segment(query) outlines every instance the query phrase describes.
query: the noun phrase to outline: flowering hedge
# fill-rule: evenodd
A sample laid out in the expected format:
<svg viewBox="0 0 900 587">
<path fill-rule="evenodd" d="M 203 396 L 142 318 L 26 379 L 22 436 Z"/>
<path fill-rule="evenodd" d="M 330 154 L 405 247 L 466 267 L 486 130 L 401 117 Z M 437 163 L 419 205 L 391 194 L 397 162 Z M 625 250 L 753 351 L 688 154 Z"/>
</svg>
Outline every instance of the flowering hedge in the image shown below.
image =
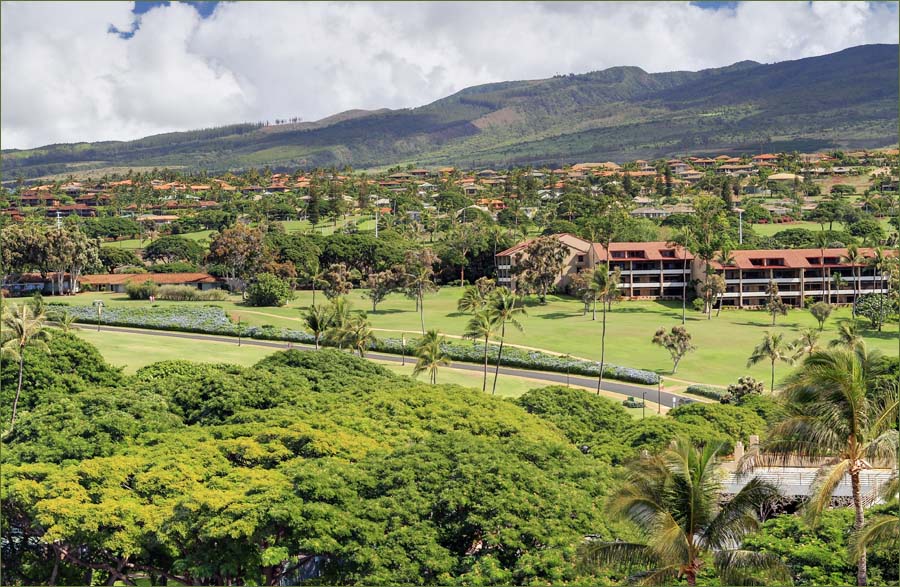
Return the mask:
<svg viewBox="0 0 900 587">
<path fill-rule="evenodd" d="M 203 306 L 167 304 L 137 307 L 119 306 L 103 308 L 102 323 L 108 325 L 244 337 L 263 340 L 287 341 L 304 344 L 314 344 L 314 337 L 308 332 L 271 326 L 251 326 L 234 324 L 221 307 L 210 305 Z M 514 347 L 504 347 L 502 366 L 554 372 L 568 372 L 574 375 L 599 376 L 599 362 L 570 358 Z M 644 384 L 658 384 L 659 377 L 655 372 L 607 364 L 604 367 L 604 377 L 629 382 Z M 479 343 L 448 342 L 443 343 L 443 350 L 453 361 L 483 363 L 484 345 Z M 97 324 L 97 309 L 92 306 L 70 306 L 63 304 L 49 304 L 51 317 L 67 312 L 78 322 Z M 379 338 L 371 347 L 372 351 L 413 356 L 416 339 L 403 340 L 396 338 Z M 489 363 L 496 364 L 499 345 L 490 345 L 488 351 Z"/>
<path fill-rule="evenodd" d="M 700 396 L 715 400 L 720 400 L 729 393 L 724 389 L 707 385 L 699 384 L 694 384 L 686 387 L 686 393 Z"/>
</svg>

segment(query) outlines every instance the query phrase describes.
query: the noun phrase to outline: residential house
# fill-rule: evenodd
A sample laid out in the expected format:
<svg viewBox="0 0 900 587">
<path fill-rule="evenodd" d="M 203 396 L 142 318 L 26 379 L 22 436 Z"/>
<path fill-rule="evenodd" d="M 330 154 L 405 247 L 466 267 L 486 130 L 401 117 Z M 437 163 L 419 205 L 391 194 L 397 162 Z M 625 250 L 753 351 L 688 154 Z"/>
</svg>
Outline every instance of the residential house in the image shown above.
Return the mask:
<svg viewBox="0 0 900 587">
<path fill-rule="evenodd" d="M 144 273 L 140 274 L 95 274 L 82 276 L 79 283 L 85 287 L 89 287 L 97 291 L 108 291 L 120 293 L 124 293 L 128 284 L 132 282 L 143 283 L 150 281 L 157 285 L 173 285 L 194 287 L 201 290 L 218 289 L 223 284 L 218 279 L 206 273 Z"/>
</svg>

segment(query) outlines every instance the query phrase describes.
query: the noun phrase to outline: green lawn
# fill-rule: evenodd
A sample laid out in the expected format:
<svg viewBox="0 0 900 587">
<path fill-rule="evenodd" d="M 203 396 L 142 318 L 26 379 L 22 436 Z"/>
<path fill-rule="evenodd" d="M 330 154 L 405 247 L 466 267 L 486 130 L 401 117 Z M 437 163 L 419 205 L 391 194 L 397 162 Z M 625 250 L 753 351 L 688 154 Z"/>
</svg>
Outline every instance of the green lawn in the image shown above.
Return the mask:
<svg viewBox="0 0 900 587">
<path fill-rule="evenodd" d="M 782 223 L 778 224 L 774 223 L 768 224 L 755 224 L 751 226 L 755 233 L 762 236 L 771 236 L 778 232 L 789 229 L 804 229 L 816 232 L 821 231 L 821 225 L 814 222 L 800 221 L 802 222 Z M 885 231 L 888 232 L 892 231 L 887 218 L 882 218 L 879 221 Z M 833 225 L 833 230 L 844 230 L 843 224 L 836 221 Z"/>
<path fill-rule="evenodd" d="M 801 329 L 816 327 L 816 322 L 807 310 L 791 310 L 787 316 L 779 317 L 774 328 L 770 326 L 771 317 L 762 311 L 726 310 L 711 320 L 689 309 L 687 325 L 697 349 L 682 360 L 676 378 L 690 381 L 726 385 L 745 373 L 768 382 L 769 365 L 761 364 L 747 369 L 746 360 L 768 329 L 784 334 L 789 341 L 797 338 Z M 680 324 L 681 312 L 680 302 L 623 301 L 614 305 L 609 315 L 606 356 L 608 362 L 625 366 L 653 370 L 667 377 L 672 370 L 668 352 L 650 343 L 657 327 L 669 327 Z M 524 332 L 508 329 L 507 342 L 599 360 L 601 323 L 599 311 L 596 322 L 582 315 L 581 303 L 573 299 L 551 296 L 543 307 L 532 300 L 526 301 L 528 315 L 522 320 Z M 420 333 L 419 317 L 414 308 L 414 302 L 398 294 L 391 295 L 372 313 L 370 302 L 362 297 L 360 290 L 354 290 L 349 296 L 356 310 L 366 310 L 379 335 L 398 337 L 402 331 L 413 337 Z M 228 302 L 213 302 L 251 325 L 270 325 L 300 329 L 300 310 L 311 303 L 311 292 L 303 291 L 287 306 L 280 308 L 254 308 L 240 305 L 237 297 Z M 425 298 L 426 328 L 436 328 L 447 335 L 462 335 L 468 318 L 455 310 L 461 289 L 448 287 Z M 866 330 L 865 337 L 869 346 L 897 356 L 897 327 L 895 323 L 887 326 L 883 333 Z M 63 299 L 72 304 L 89 304 L 95 299 L 102 299 L 109 304 L 148 304 L 130 301 L 123 294 L 85 293 Z M 849 307 L 835 310 L 821 335 L 820 343 L 825 344 L 834 337 L 838 320 L 850 317 Z M 788 373 L 790 366 L 779 364 L 776 371 L 778 378 Z M 324 296 L 318 291 L 317 303 L 325 302 Z"/>
<path fill-rule="evenodd" d="M 375 226 L 374 218 L 357 215 L 338 220 L 336 225 L 330 221 L 320 222 L 317 226 L 317 232 L 326 235 L 332 234 L 337 230 L 349 224 L 357 224 L 360 231 L 374 230 Z M 150 240 L 128 239 L 126 240 L 104 242 L 102 245 L 132 250 L 141 248 L 149 244 Z M 311 230 L 311 224 L 307 221 L 294 220 L 281 222 L 289 233 L 294 232 L 307 231 Z M 207 245 L 210 235 L 217 231 L 209 230 L 184 233 L 178 235 Z"/>
<path fill-rule="evenodd" d="M 151 242 L 149 239 L 139 240 L 141 239 L 130 239 L 126 240 L 104 242 L 102 246 L 108 246 L 133 250 L 142 248 Z M 209 230 L 179 234 L 179 236 L 196 241 L 202 244 L 208 244 L 210 235 L 217 231 Z"/>
<path fill-rule="evenodd" d="M 202 341 L 181 339 L 171 337 L 106 331 L 98 332 L 85 326 L 76 331 L 77 335 L 97 347 L 106 360 L 113 365 L 123 367 L 126 373 L 133 373 L 142 367 L 159 361 L 185 359 L 199 362 L 230 363 L 249 367 L 276 350 L 250 345 L 240 345 L 207 340 Z M 498 378 L 497 395 L 504 397 L 518 397 L 530 389 L 546 386 L 548 382 L 522 377 L 503 375 Z M 437 382 L 481 389 L 483 374 L 450 368 L 440 369 Z M 412 377 L 414 360 L 410 360 L 405 366 L 389 361 L 374 361 L 399 374 Z M 656 410 L 656 404 L 648 400 L 647 408 L 650 413 Z M 628 409 L 633 416 L 640 417 L 641 409 Z M 615 394 L 604 394 L 619 402 L 623 398 Z M 488 390 L 492 381 L 489 374 Z M 426 375 L 420 375 L 419 379 L 424 379 Z"/>
</svg>

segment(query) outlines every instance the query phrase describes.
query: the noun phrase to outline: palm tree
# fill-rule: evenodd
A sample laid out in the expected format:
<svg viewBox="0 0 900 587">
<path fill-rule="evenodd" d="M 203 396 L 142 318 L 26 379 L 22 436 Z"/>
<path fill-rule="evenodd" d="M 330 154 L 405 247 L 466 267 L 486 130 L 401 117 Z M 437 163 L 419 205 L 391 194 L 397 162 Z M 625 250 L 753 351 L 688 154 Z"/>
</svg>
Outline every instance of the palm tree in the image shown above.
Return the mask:
<svg viewBox="0 0 900 587">
<path fill-rule="evenodd" d="M 881 306 L 880 311 L 883 315 L 884 312 L 883 307 L 884 300 L 888 292 L 885 291 L 884 278 L 889 266 L 889 260 L 881 247 L 876 247 L 873 252 L 873 256 L 870 263 L 878 275 L 879 283 L 879 289 L 883 295 L 879 296 Z M 879 332 L 882 330 L 882 321 L 880 321 L 878 327 Z"/>
<path fill-rule="evenodd" d="M 23 381 L 24 362 L 27 348 L 34 348 L 49 353 L 47 342 L 51 337 L 51 333 L 46 329 L 47 319 L 43 311 L 35 313 L 31 306 L 25 303 L 5 308 L 2 317 L 2 345 L 0 345 L 0 352 L 18 363 L 18 383 L 12 409 L 11 423 L 7 434 L 12 432 L 15 424 L 18 402 L 20 397 Z"/>
<path fill-rule="evenodd" d="M 898 396 L 896 387 L 876 392 L 876 380 L 884 371 L 883 362 L 878 352 L 868 352 L 864 343 L 851 348 L 839 348 L 813 353 L 787 380 L 781 396 L 789 415 L 772 429 L 756 460 L 782 463 L 791 458 L 827 459 L 818 472 L 815 491 L 807 505 L 807 515 L 814 521 L 829 504 L 834 489 L 849 474 L 856 517 L 855 530 L 862 531 L 865 523 L 859 473 L 877 462 L 896 463 L 898 455 Z M 857 585 L 867 585 L 867 565 L 865 547 L 862 543 L 858 552 Z"/>
<path fill-rule="evenodd" d="M 442 345 L 445 341 L 445 337 L 441 336 L 437 330 L 429 330 L 418 342 L 416 346 L 415 353 L 418 358 L 417 362 L 413 370 L 414 377 L 425 371 L 429 372 L 429 382 L 436 385 L 436 378 L 439 367 L 450 365 L 451 361 L 443 350 Z"/>
<path fill-rule="evenodd" d="M 474 314 L 468 323 L 464 334 L 464 338 L 475 340 L 484 339 L 484 361 L 483 384 L 483 391 L 486 391 L 486 386 L 488 366 L 488 352 L 490 339 L 496 331 L 498 325 L 496 316 L 485 309 L 478 309 Z"/>
<path fill-rule="evenodd" d="M 681 247 L 683 267 L 682 276 L 682 325 L 686 325 L 686 310 L 687 288 L 689 278 L 684 275 L 688 267 L 688 257 L 689 249 L 695 241 L 695 237 L 693 231 L 688 225 L 679 230 L 672 242 L 667 243 L 667 246 L 672 246 Z"/>
<path fill-rule="evenodd" d="M 826 297 L 827 284 L 828 284 L 826 267 L 825 266 L 825 249 L 830 243 L 829 235 L 824 232 L 824 225 L 822 225 L 822 231 L 816 234 L 816 240 L 820 250 L 820 264 L 822 288 L 823 301 L 830 304 L 831 300 L 830 291 L 829 290 Z"/>
<path fill-rule="evenodd" d="M 302 316 L 306 329 L 314 335 L 315 345 L 316 350 L 319 350 L 321 337 L 333 326 L 334 316 L 331 308 L 321 305 L 310 305 Z"/>
<path fill-rule="evenodd" d="M 858 246 L 854 244 L 850 244 L 847 248 L 847 254 L 843 257 L 843 261 L 851 265 L 852 272 L 854 279 L 854 294 L 852 310 L 852 315 L 855 317 L 860 281 L 860 267 L 866 262 L 866 258 L 860 251 Z"/>
<path fill-rule="evenodd" d="M 795 352 L 793 359 L 796 361 L 821 349 L 818 345 L 819 332 L 813 329 L 805 329 L 801 331 L 799 338 L 792 343 L 791 347 Z"/>
<path fill-rule="evenodd" d="M 842 288 L 846 285 L 846 281 L 843 277 L 839 272 L 835 272 L 832 276 L 832 282 L 834 286 L 836 299 L 836 303 L 840 303 L 840 293 Z"/>
<path fill-rule="evenodd" d="M 725 270 L 729 267 L 733 267 L 736 263 L 733 253 L 732 246 L 730 241 L 726 241 L 721 247 L 716 261 L 723 266 L 723 278 L 726 273 Z M 720 314 L 723 300 L 723 296 L 720 294 L 719 301 L 719 305 L 717 311 L 717 318 Z M 724 290 L 721 294 L 725 294 Z"/>
<path fill-rule="evenodd" d="M 66 312 L 56 320 L 47 322 L 47 324 L 55 327 L 59 329 L 64 333 L 67 333 L 78 329 L 75 316 L 68 312 Z"/>
<path fill-rule="evenodd" d="M 848 348 L 853 348 L 863 343 L 863 339 L 855 320 L 842 320 L 838 326 L 838 337 L 829 343 L 829 348 L 841 347 Z"/>
<path fill-rule="evenodd" d="M 492 395 L 495 395 L 505 337 L 505 331 L 507 323 L 509 323 L 520 331 L 524 330 L 517 317 L 526 315 L 525 309 L 517 305 L 518 297 L 510 290 L 504 287 L 494 290 L 489 300 L 488 310 L 490 314 L 500 326 L 500 342 L 492 389 Z"/>
<path fill-rule="evenodd" d="M 345 325 L 349 322 L 351 315 L 351 303 L 345 296 L 338 296 L 332 300 L 328 308 L 331 315 L 331 320 L 330 327 L 325 330 L 325 339 L 338 346 L 339 350 L 343 348 L 344 341 L 341 334 Z"/>
<path fill-rule="evenodd" d="M 900 543 L 900 511 L 895 507 L 890 513 L 877 515 L 866 520 L 862 528 L 852 534 L 850 542 L 850 553 L 853 560 L 859 561 L 869 547 L 876 545 L 884 545 L 888 546 Z M 900 495 L 900 479 L 896 474 L 884 485 L 881 491 L 881 497 L 886 502 L 896 501 Z"/>
<path fill-rule="evenodd" d="M 722 446 L 710 444 L 695 449 L 687 440 L 680 439 L 661 455 L 643 457 L 629 466 L 625 482 L 607 505 L 612 517 L 633 522 L 645 542 L 611 542 L 589 541 L 578 550 L 582 565 L 640 565 L 647 570 L 632 576 L 631 580 L 645 584 L 672 584 L 683 577 L 689 585 L 696 585 L 697 574 L 706 555 L 711 554 L 722 585 L 752 584 L 756 574 L 762 573 L 775 584 L 791 583 L 791 573 L 776 555 L 735 549 L 741 538 L 759 527 L 758 510 L 777 496 L 775 487 L 753 478 L 729 501 L 722 506 L 719 498 L 722 474 L 717 458 Z"/>
<path fill-rule="evenodd" d="M 774 394 L 775 368 L 776 361 L 781 361 L 790 365 L 794 362 L 793 358 L 788 354 L 790 347 L 785 342 L 783 334 L 773 334 L 767 331 L 764 335 L 763 341 L 755 347 L 753 353 L 749 358 L 747 364 L 748 368 L 766 359 L 771 362 L 771 385 L 770 389 Z"/>
<path fill-rule="evenodd" d="M 470 313 L 474 313 L 484 307 L 486 301 L 480 289 L 473 285 L 465 287 L 462 295 L 457 304 L 457 310 L 461 312 Z"/>
<path fill-rule="evenodd" d="M 343 344 L 345 344 L 350 348 L 356 350 L 361 358 L 363 358 L 367 349 L 377 340 L 365 314 L 358 314 L 349 318 L 342 326 L 339 334 Z"/>
<path fill-rule="evenodd" d="M 608 267 L 601 265 L 595 269 L 592 276 L 591 287 L 594 293 L 594 315 L 595 313 L 597 298 L 601 300 L 602 316 L 601 351 L 600 371 L 598 380 L 597 393 L 600 393 L 603 377 L 603 372 L 605 364 L 605 343 L 607 319 L 607 304 L 617 297 L 619 293 L 620 273 L 618 270 L 611 273 Z"/>
</svg>

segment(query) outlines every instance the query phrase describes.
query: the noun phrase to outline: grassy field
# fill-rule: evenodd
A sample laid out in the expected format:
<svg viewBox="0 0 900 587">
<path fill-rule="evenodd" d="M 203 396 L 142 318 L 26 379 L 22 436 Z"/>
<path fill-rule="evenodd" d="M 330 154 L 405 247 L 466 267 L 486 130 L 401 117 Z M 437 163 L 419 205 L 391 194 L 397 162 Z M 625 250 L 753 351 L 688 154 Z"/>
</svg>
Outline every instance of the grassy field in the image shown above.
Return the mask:
<svg viewBox="0 0 900 587">
<path fill-rule="evenodd" d="M 337 230 L 347 225 L 357 224 L 360 231 L 375 230 L 375 219 L 368 216 L 351 216 L 344 219 L 340 219 L 336 224 L 329 221 L 321 222 L 316 226 L 316 231 L 324 235 L 331 235 Z M 150 243 L 150 239 L 129 239 L 125 240 L 107 242 L 103 245 L 132 250 L 141 248 Z M 307 220 L 294 220 L 281 222 L 287 232 L 305 232 L 311 230 L 312 225 Z M 198 242 L 202 244 L 208 244 L 210 235 L 217 231 L 209 230 L 191 232 L 178 235 Z"/>
<path fill-rule="evenodd" d="M 762 236 L 771 236 L 778 232 L 789 229 L 804 229 L 816 232 L 821 231 L 821 225 L 814 222 L 801 221 L 799 222 L 774 224 L 754 224 L 752 227 L 755 233 Z M 892 231 L 887 218 L 883 218 L 879 220 L 884 230 L 888 233 Z M 841 222 L 835 222 L 833 226 L 833 230 L 844 230 L 845 228 Z"/>
<path fill-rule="evenodd" d="M 688 309 L 687 325 L 697 349 L 682 360 L 675 380 L 726 385 L 747 374 L 768 382 L 769 364 L 759 364 L 747 369 L 746 360 L 767 330 L 782 334 L 790 341 L 796 339 L 802 329 L 817 327 L 816 322 L 807 310 L 792 310 L 772 327 L 770 316 L 762 311 L 742 310 L 723 310 L 720 316 L 707 320 L 702 314 Z M 655 371 L 663 375 L 670 385 L 671 361 L 665 350 L 652 344 L 651 339 L 656 329 L 681 324 L 681 303 L 664 302 L 627 301 L 615 304 L 608 318 L 606 358 L 609 363 Z M 507 330 L 507 342 L 597 360 L 600 355 L 600 313 L 594 322 L 589 315 L 583 317 L 580 302 L 570 298 L 550 296 L 546 305 L 539 305 L 533 300 L 526 301 L 528 315 L 521 320 L 525 331 Z M 379 336 L 399 337 L 402 331 L 410 337 L 420 333 L 419 316 L 414 309 L 414 302 L 398 294 L 391 295 L 373 312 L 367 299 L 362 298 L 360 290 L 354 290 L 349 297 L 355 309 L 366 311 Z M 241 305 L 238 300 L 214 303 L 247 323 L 301 329 L 300 310 L 311 303 L 311 292 L 302 291 L 288 306 L 280 308 L 254 308 Z M 445 334 L 459 336 L 464 332 L 468 316 L 455 311 L 461 289 L 447 287 L 425 298 L 425 328 L 436 328 Z M 864 333 L 869 346 L 897 356 L 897 327 L 895 323 L 887 326 L 882 334 L 867 329 Z M 110 305 L 149 303 L 129 301 L 123 294 L 85 293 L 63 299 L 72 304 L 89 304 L 95 299 L 102 299 Z M 820 337 L 822 346 L 835 337 L 838 320 L 850 317 L 849 307 L 835 310 Z M 790 366 L 780 363 L 776 368 L 777 378 L 790 372 Z M 316 302 L 325 302 L 324 296 L 319 291 Z"/>
<path fill-rule="evenodd" d="M 121 332 L 98 332 L 87 327 L 81 327 L 75 334 L 97 347 L 109 364 L 122 367 L 129 375 L 142 367 L 160 361 L 186 359 L 201 362 L 231 363 L 249 367 L 277 350 L 250 345 L 239 346 L 235 343 L 226 343 L 208 340 L 203 341 Z M 518 397 L 530 389 L 546 386 L 547 382 L 530 378 L 502 375 L 498 378 L 497 395 L 504 397 Z M 437 382 L 481 389 L 483 374 L 448 367 L 440 369 Z M 412 377 L 414 361 L 410 360 L 406 365 L 385 361 L 373 361 L 401 375 Z M 657 404 L 647 400 L 647 413 L 656 412 Z M 622 396 L 604 392 L 606 396 L 621 402 Z M 640 417 L 641 409 L 627 409 L 633 416 Z M 491 380 L 489 375 L 488 384 L 490 389 Z M 419 375 L 422 380 L 426 375 Z"/>
</svg>

